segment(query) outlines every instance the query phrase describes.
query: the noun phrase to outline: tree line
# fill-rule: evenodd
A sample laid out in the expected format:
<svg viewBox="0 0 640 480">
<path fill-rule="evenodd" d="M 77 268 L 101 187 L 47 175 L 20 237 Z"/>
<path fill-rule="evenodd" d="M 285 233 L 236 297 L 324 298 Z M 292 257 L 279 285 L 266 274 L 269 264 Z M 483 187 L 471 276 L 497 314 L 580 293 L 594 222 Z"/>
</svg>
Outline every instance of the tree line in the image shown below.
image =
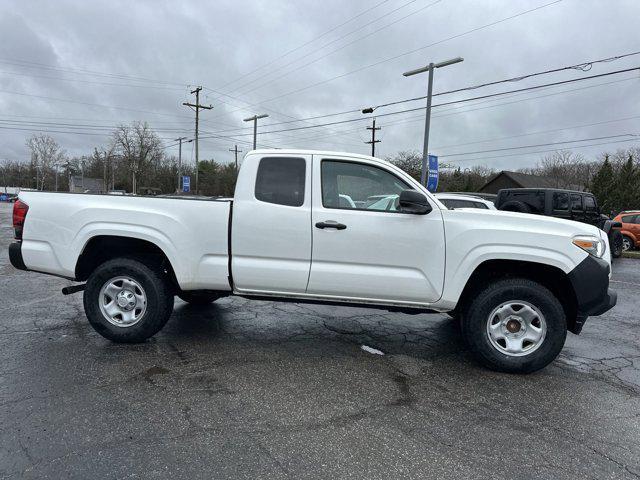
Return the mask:
<svg viewBox="0 0 640 480">
<path fill-rule="evenodd" d="M 174 193 L 180 190 L 179 175 L 191 176 L 194 188 L 195 167 L 188 162 L 179 164 L 179 159 L 172 155 L 167 155 L 159 137 L 145 122 L 134 122 L 129 125 L 121 125 L 114 130 L 105 145 L 95 147 L 90 155 L 69 156 L 53 137 L 43 134 L 31 136 L 26 142 L 30 155 L 29 161 L 5 160 L 0 163 L 0 182 L 5 186 L 55 191 L 69 191 L 71 176 L 100 179 L 104 191 L 120 190 L 128 192 L 141 192 L 148 188 L 165 193 Z M 211 158 L 199 162 L 199 194 L 231 196 L 235 187 L 236 169 L 234 164 L 222 164 Z"/>
<path fill-rule="evenodd" d="M 104 191 L 115 190 L 137 192 L 149 188 L 166 193 L 174 193 L 180 190 L 179 175 L 191 176 L 194 188 L 195 168 L 190 162 L 180 165 L 176 157 L 167 154 L 158 135 L 143 121 L 116 127 L 105 145 L 95 147 L 90 155 L 70 157 L 52 136 L 41 134 L 32 136 L 25 142 L 31 155 L 28 161 L 4 160 L 0 166 L 0 182 L 5 186 L 50 190 L 69 191 L 70 177 L 79 176 L 102 179 Z M 640 146 L 602 154 L 599 158 L 590 159 L 569 150 L 558 151 L 543 157 L 534 168 L 522 168 L 517 171 L 543 176 L 552 179 L 557 188 L 588 190 L 595 194 L 604 213 L 613 214 L 626 209 L 640 209 Z M 213 159 L 206 159 L 199 162 L 198 178 L 199 194 L 210 196 L 233 196 L 237 174 L 235 163 L 219 163 Z M 443 164 L 440 175 L 438 191 L 476 192 L 497 172 L 487 166 L 475 166 L 468 168 L 454 164 Z M 402 151 L 386 159 L 419 180 L 422 162 L 420 153 L 413 151 Z"/>
<path fill-rule="evenodd" d="M 612 153 L 604 153 L 598 158 L 590 160 L 580 154 L 567 150 L 556 151 L 542 158 L 535 167 L 518 169 L 517 171 L 549 178 L 557 189 L 584 190 L 594 193 L 603 213 L 614 215 L 623 210 L 640 209 L 640 147 L 632 147 L 627 149 L 620 149 Z M 470 168 L 444 163 L 440 169 L 438 191 L 459 192 L 476 192 L 499 172 L 484 166 L 475 166 Z M 389 161 L 405 171 L 415 179 L 420 180 L 422 160 L 421 153 L 404 151 L 385 159 Z"/>
</svg>

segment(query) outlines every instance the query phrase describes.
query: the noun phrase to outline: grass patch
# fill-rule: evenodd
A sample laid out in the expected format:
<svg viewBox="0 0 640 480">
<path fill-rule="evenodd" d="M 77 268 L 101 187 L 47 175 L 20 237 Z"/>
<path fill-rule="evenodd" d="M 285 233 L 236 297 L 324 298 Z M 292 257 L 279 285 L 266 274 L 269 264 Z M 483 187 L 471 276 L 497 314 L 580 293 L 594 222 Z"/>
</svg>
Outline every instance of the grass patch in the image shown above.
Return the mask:
<svg viewBox="0 0 640 480">
<path fill-rule="evenodd" d="M 625 251 L 627 252 L 622 252 L 622 257 L 627 258 L 633 258 L 640 259 L 640 251 Z"/>
</svg>

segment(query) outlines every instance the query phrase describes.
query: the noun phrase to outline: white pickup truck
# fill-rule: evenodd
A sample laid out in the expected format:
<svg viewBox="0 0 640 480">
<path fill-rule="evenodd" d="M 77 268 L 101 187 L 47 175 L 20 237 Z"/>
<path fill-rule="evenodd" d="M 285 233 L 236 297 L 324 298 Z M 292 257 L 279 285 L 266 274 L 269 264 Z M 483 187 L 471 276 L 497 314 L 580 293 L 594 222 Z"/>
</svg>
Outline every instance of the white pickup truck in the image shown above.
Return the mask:
<svg viewBox="0 0 640 480">
<path fill-rule="evenodd" d="M 365 306 L 412 313 L 444 312 L 461 321 L 463 339 L 483 364 L 499 371 L 532 372 L 550 363 L 563 348 L 567 331 L 579 334 L 587 317 L 604 313 L 615 305 L 617 295 L 609 289 L 610 257 L 607 236 L 593 226 L 566 220 L 509 212 L 463 209 L 449 210 L 408 174 L 385 161 L 362 155 L 306 150 L 254 150 L 244 157 L 233 199 L 119 196 L 38 192 L 22 192 L 14 209 L 15 242 L 10 245 L 10 261 L 16 268 L 55 275 L 86 284 L 68 287 L 65 293 L 84 290 L 84 308 L 89 321 L 102 336 L 117 342 L 141 342 L 158 332 L 169 319 L 176 295 L 187 302 L 208 303 L 228 294 L 252 298 Z"/>
</svg>

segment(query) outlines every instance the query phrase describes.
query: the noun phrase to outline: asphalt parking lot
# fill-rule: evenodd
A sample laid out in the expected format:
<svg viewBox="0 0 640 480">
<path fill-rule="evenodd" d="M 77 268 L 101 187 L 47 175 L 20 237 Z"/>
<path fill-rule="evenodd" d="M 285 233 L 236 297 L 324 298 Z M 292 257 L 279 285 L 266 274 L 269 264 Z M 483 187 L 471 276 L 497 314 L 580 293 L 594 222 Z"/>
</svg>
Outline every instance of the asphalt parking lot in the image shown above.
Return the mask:
<svg viewBox="0 0 640 480">
<path fill-rule="evenodd" d="M 354 308 L 280 304 L 227 297 L 206 308 L 194 308 L 177 300 L 174 314 L 165 329 L 144 345 L 113 345 L 94 332 L 84 317 L 81 294 L 63 297 L 59 290 L 71 282 L 53 277 L 14 270 L 8 262 L 7 248 L 12 236 L 9 204 L 0 207 L 0 478 L 216 478 L 456 478 L 640 478 L 640 260 L 622 258 L 614 263 L 613 284 L 619 295 L 618 306 L 603 316 L 590 319 L 580 336 L 570 335 L 560 358 L 544 371 L 528 376 L 497 374 L 478 367 L 461 345 L 455 325 L 443 315 L 409 315 Z M 361 349 L 362 344 L 380 349 L 385 355 L 372 354 Z"/>
</svg>

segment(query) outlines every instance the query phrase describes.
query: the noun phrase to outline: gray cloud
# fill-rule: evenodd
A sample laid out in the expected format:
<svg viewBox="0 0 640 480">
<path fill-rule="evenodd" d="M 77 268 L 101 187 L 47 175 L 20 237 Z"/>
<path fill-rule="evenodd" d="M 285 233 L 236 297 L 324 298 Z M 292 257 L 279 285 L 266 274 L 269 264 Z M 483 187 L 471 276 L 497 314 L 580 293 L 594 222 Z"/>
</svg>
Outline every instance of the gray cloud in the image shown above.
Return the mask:
<svg viewBox="0 0 640 480">
<path fill-rule="evenodd" d="M 192 99 L 187 85 L 205 85 L 202 102 L 214 104 L 214 111 L 202 113 L 204 132 L 234 137 L 202 140 L 201 156 L 229 162 L 235 140 L 249 141 L 242 118 L 254 113 L 269 112 L 266 124 L 369 106 L 426 93 L 426 75 L 403 78 L 401 72 L 434 61 L 462 55 L 466 62 L 436 72 L 436 92 L 638 50 L 637 20 L 640 16 L 640 3 L 633 0 L 611 2 L 567 0 L 457 38 L 448 38 L 552 1 L 442 1 L 427 8 L 434 0 L 390 0 L 326 35 L 249 76 L 242 76 L 381 2 L 372 1 L 295 1 L 137 2 L 3 1 L 0 13 L 0 158 L 28 158 L 24 142 L 32 132 L 9 128 L 66 130 L 60 123 L 69 124 L 69 133 L 51 133 L 69 153 L 79 155 L 109 141 L 107 127 L 136 120 L 147 120 L 168 144 L 178 135 L 192 135 L 193 115 L 181 102 Z M 639 73 L 634 72 L 491 100 L 434 109 L 431 140 L 433 154 L 450 154 L 640 132 L 640 118 L 618 122 L 600 123 L 640 114 Z M 289 146 L 367 152 L 365 122 L 259 136 L 259 143 L 281 147 Z M 382 156 L 409 149 L 421 150 L 423 127 L 422 111 L 379 119 L 381 143 L 376 150 Z M 589 73 L 572 71 L 440 98 L 435 103 L 640 65 L 640 56 L 595 66 Z M 502 169 L 534 165 L 544 147 L 524 150 L 453 157 L 462 167 L 483 164 Z M 620 143 L 575 150 L 590 157 L 631 144 Z M 437 45 L 350 74 L 346 73 L 439 41 Z M 355 115 L 263 128 L 264 131 L 360 116 Z M 417 102 L 378 110 L 378 113 L 424 105 Z M 337 79 L 291 95 L 281 96 L 340 75 Z M 529 132 L 558 131 L 522 136 Z M 600 125 L 566 128 L 595 123 Z"/>
</svg>

